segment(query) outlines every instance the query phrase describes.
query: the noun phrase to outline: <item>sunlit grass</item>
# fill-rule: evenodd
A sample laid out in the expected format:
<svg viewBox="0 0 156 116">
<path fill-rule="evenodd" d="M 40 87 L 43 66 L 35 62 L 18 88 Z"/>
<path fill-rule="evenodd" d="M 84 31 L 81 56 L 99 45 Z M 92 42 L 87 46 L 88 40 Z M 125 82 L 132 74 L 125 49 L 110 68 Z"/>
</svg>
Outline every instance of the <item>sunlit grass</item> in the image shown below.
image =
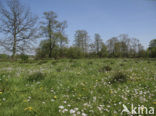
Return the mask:
<svg viewBox="0 0 156 116">
<path fill-rule="evenodd" d="M 111 116 L 120 116 L 123 108 L 122 105 L 123 103 L 129 107 L 133 104 L 137 106 L 139 105 L 143 105 L 147 107 L 155 107 L 156 97 L 156 61 L 154 60 L 148 61 L 150 60 L 128 59 L 86 59 L 74 60 L 64 59 L 62 60 L 34 61 L 26 63 L 14 62 L 0 62 L 0 115 L 5 116 L 36 116 L 34 115 L 41 116 L 71 116 L 75 114 L 78 116 L 104 116 L 102 115 Z M 120 70 L 124 74 L 117 74 Z M 124 81 L 120 82 L 121 77 Z M 126 82 L 124 79 L 126 74 Z M 113 83 L 110 81 L 113 80 Z"/>
</svg>

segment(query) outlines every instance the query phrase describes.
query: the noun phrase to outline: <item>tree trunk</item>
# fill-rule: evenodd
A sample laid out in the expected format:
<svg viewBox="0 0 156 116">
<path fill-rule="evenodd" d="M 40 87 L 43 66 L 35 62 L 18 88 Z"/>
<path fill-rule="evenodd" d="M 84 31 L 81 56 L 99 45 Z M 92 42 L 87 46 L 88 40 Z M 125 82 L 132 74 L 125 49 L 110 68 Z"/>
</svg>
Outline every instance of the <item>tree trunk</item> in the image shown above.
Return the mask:
<svg viewBox="0 0 156 116">
<path fill-rule="evenodd" d="M 16 52 L 16 35 L 14 35 L 14 37 L 13 48 L 12 55 L 12 59 L 15 60 Z"/>
</svg>

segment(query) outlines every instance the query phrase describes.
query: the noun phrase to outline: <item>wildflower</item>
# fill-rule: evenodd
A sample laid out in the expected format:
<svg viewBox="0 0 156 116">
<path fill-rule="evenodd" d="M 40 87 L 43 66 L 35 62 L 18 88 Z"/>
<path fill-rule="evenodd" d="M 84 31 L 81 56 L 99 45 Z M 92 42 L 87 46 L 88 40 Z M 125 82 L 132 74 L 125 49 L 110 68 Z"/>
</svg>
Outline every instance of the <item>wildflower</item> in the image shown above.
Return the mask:
<svg viewBox="0 0 156 116">
<path fill-rule="evenodd" d="M 44 104 L 45 104 L 45 102 L 41 102 Z"/>
<path fill-rule="evenodd" d="M 25 103 L 29 101 L 25 100 L 22 102 L 26 102 Z"/>
<path fill-rule="evenodd" d="M 57 99 L 57 96 L 54 96 L 54 99 Z"/>
<path fill-rule="evenodd" d="M 43 87 L 40 87 L 40 90 L 43 90 Z"/>
<path fill-rule="evenodd" d="M 154 102 L 152 103 L 156 105 L 156 101 Z"/>
<path fill-rule="evenodd" d="M 64 109 L 62 112 L 64 113 L 68 111 L 68 109 Z"/>
<path fill-rule="evenodd" d="M 75 110 L 71 109 L 70 112 L 70 114 L 74 114 L 75 112 Z"/>
<path fill-rule="evenodd" d="M 64 101 L 64 105 L 65 104 L 68 102 Z"/>
<path fill-rule="evenodd" d="M 32 107 L 28 107 L 23 110 L 25 111 L 32 111 L 34 109 Z"/>
<path fill-rule="evenodd" d="M 82 116 L 87 116 L 87 114 L 83 113 L 82 112 Z"/>
<path fill-rule="evenodd" d="M 29 96 L 28 99 L 31 99 L 31 96 Z"/>
<path fill-rule="evenodd" d="M 81 112 L 79 111 L 77 112 L 78 116 Z"/>
<path fill-rule="evenodd" d="M 64 106 L 59 106 L 60 109 L 64 109 Z"/>
<path fill-rule="evenodd" d="M 5 98 L 1 99 L 4 101 L 7 99 Z"/>
<path fill-rule="evenodd" d="M 1 95 L 3 92 L 0 92 Z"/>
</svg>

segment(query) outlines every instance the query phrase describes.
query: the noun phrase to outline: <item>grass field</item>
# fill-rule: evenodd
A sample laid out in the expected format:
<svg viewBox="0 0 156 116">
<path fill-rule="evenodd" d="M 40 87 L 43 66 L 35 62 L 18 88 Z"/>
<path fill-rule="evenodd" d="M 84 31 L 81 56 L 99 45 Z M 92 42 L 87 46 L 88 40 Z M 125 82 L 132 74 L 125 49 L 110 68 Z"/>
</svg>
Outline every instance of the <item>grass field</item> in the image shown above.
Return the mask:
<svg viewBox="0 0 156 116">
<path fill-rule="evenodd" d="M 64 59 L 60 60 L 52 60 L 36 61 L 32 61 L 28 63 L 16 62 L 0 62 L 0 116 L 120 116 L 123 109 L 123 103 L 130 109 L 132 104 L 137 107 L 139 105 L 143 105 L 148 108 L 153 106 L 156 110 L 156 60 L 152 59 L 81 59 L 77 60 Z M 124 115 L 128 115 L 125 112 Z"/>
</svg>

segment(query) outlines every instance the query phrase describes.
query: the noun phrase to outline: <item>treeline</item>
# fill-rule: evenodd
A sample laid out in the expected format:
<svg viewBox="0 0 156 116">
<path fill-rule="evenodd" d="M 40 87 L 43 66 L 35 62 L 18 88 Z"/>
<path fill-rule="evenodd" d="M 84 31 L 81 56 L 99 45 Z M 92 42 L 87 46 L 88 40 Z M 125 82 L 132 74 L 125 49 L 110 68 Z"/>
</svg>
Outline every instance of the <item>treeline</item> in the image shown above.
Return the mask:
<svg viewBox="0 0 156 116">
<path fill-rule="evenodd" d="M 153 39 L 149 44 L 149 48 L 145 49 L 138 39 L 129 37 L 127 34 L 122 34 L 117 37 L 113 37 L 104 43 L 102 37 L 97 33 L 95 34 L 93 43 L 86 30 L 78 30 L 75 32 L 73 45 L 68 46 L 68 38 L 65 33 L 65 29 L 67 28 L 67 21 L 59 21 L 55 12 L 52 11 L 48 12 L 44 12 L 40 19 L 32 14 L 31 11 L 22 4 L 21 4 L 19 0 L 8 0 L 5 5 L 0 4 L 0 31 L 4 36 L 4 38 L 0 38 L 0 47 L 11 53 L 12 53 L 12 59 L 15 59 L 19 57 L 23 59 L 27 59 L 28 58 L 27 54 L 35 49 L 35 59 L 50 58 L 92 58 L 96 57 L 100 58 L 107 57 L 126 57 L 130 58 L 145 57 L 156 57 L 156 39 Z M 39 44 L 38 48 L 34 48 L 36 44 L 38 38 L 45 38 Z M 8 58 L 9 56 L 5 54 L 1 54 L 0 58 Z"/>
</svg>

